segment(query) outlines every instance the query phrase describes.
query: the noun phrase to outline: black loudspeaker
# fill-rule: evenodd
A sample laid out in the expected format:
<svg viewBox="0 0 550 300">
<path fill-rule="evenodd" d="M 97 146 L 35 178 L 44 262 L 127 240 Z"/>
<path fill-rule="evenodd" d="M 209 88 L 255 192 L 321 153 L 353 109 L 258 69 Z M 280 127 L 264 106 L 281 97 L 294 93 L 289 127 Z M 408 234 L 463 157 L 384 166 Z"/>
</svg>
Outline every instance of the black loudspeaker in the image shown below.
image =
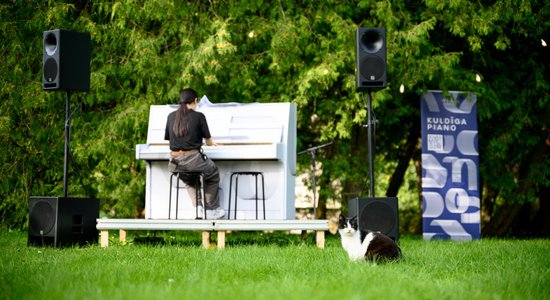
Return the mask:
<svg viewBox="0 0 550 300">
<path fill-rule="evenodd" d="M 99 215 L 99 200 L 95 199 L 52 197 L 30 197 L 29 204 L 28 245 L 42 246 L 42 245 L 59 247 L 61 246 L 97 244 L 98 240 L 98 231 L 96 226 Z"/>
<path fill-rule="evenodd" d="M 90 45 L 91 43 L 90 34 L 56 29 L 43 32 L 43 63 L 42 84 L 44 90 L 68 90 L 89 91 L 90 87 Z"/>
<path fill-rule="evenodd" d="M 386 198 L 357 198 L 349 200 L 348 215 L 350 217 L 357 216 L 358 220 L 358 227 L 362 230 L 378 231 L 397 241 L 399 237 L 398 206 L 398 199 L 395 197 L 388 197 Z"/>
<path fill-rule="evenodd" d="M 356 31 L 356 91 L 378 90 L 386 87 L 387 83 L 386 58 L 386 32 L 385 28 L 358 28 Z"/>
</svg>

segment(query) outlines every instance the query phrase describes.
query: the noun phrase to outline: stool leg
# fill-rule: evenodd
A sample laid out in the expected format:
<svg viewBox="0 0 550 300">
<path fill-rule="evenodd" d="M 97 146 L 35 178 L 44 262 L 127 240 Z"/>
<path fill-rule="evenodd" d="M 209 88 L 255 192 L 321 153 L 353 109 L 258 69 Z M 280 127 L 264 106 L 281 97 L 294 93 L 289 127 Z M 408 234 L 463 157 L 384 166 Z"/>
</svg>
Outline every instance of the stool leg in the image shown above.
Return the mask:
<svg viewBox="0 0 550 300">
<path fill-rule="evenodd" d="M 197 178 L 197 182 L 195 182 L 195 192 L 196 190 L 195 199 L 196 216 L 196 219 L 200 219 L 199 215 L 198 214 L 198 207 L 199 191 L 197 187 L 197 184 L 200 179 L 201 178 Z M 204 207 L 203 208 L 204 210 Z"/>
<path fill-rule="evenodd" d="M 199 180 L 201 195 L 200 194 L 203 210 L 204 218 L 206 221 L 207 217 L 207 212 L 205 196 L 204 176 L 202 173 L 201 173 L 199 177 Z"/>
<path fill-rule="evenodd" d="M 235 183 L 236 181 L 235 186 L 235 204 L 234 215 L 234 219 L 236 219 L 237 207 L 238 188 L 238 181 L 239 177 L 237 174 L 236 178 Z"/>
<path fill-rule="evenodd" d="M 172 186 L 173 178 L 174 174 L 171 174 L 170 179 L 170 183 L 169 200 L 169 204 L 168 219 L 172 218 L 171 217 L 171 210 L 172 194 Z"/>
<path fill-rule="evenodd" d="M 258 220 L 258 174 L 256 174 L 254 175 L 255 179 L 255 197 L 256 213 L 256 220 Z"/>
<path fill-rule="evenodd" d="M 230 178 L 229 191 L 228 209 L 228 214 L 227 218 L 228 220 L 230 219 L 231 203 L 231 199 L 232 183 L 234 174 L 231 174 Z"/>
<path fill-rule="evenodd" d="M 265 208 L 266 210 L 265 203 L 265 189 L 264 178 L 263 174 L 260 174 L 262 179 L 262 186 L 263 202 L 263 216 L 265 221 L 266 217 L 266 213 Z"/>
<path fill-rule="evenodd" d="M 176 206 L 175 219 L 178 219 L 178 211 L 179 195 L 179 183 L 180 179 L 179 177 L 179 173 L 177 173 L 176 180 L 177 180 L 176 189 Z"/>
</svg>

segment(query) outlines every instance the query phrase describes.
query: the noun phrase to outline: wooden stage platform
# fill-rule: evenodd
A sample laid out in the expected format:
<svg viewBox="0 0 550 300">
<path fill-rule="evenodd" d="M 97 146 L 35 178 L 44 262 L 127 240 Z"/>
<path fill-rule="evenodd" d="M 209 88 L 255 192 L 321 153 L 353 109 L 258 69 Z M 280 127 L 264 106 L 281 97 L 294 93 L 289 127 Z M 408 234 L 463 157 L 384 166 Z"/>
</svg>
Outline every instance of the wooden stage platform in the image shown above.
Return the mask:
<svg viewBox="0 0 550 300">
<path fill-rule="evenodd" d="M 189 220 L 157 219 L 97 219 L 97 228 L 100 232 L 100 241 L 102 247 L 108 247 L 109 241 L 108 230 L 119 230 L 120 233 L 119 238 L 122 243 L 126 240 L 126 231 L 133 230 L 175 230 L 202 231 L 202 245 L 206 248 L 210 248 L 210 240 L 211 232 L 217 232 L 217 249 L 225 249 L 225 235 L 226 231 L 277 231 L 306 230 L 315 231 L 316 237 L 316 243 L 319 248 L 324 249 L 324 233 L 329 229 L 328 220 Z"/>
</svg>

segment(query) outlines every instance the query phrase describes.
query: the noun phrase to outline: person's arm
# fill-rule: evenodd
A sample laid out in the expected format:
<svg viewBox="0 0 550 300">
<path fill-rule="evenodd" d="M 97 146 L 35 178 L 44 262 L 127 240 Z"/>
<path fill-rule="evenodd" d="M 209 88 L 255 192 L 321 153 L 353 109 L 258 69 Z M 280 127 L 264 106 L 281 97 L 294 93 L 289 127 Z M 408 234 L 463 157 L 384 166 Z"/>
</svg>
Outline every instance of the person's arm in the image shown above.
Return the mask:
<svg viewBox="0 0 550 300">
<path fill-rule="evenodd" d="M 208 146 L 218 146 L 218 144 L 214 142 L 211 136 L 206 118 L 204 114 L 201 113 L 199 114 L 200 118 L 200 129 L 202 133 L 203 138 L 204 136 L 205 144 Z"/>
<path fill-rule="evenodd" d="M 205 142 L 207 146 L 218 146 L 218 144 L 214 142 L 212 138 L 209 138 L 205 139 Z"/>
<path fill-rule="evenodd" d="M 165 131 L 164 140 L 170 140 L 169 129 L 169 122 L 167 119 L 166 128 L 165 126 Z"/>
</svg>

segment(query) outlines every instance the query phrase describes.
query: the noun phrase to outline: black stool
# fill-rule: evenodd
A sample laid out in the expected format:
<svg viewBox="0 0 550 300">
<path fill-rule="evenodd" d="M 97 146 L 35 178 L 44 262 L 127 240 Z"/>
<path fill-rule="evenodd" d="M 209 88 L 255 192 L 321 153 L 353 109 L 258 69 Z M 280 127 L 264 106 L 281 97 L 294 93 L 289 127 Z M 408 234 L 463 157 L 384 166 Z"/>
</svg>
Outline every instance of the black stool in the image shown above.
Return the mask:
<svg viewBox="0 0 550 300">
<path fill-rule="evenodd" d="M 266 219 L 265 210 L 265 192 L 264 177 L 262 172 L 255 172 L 249 171 L 247 172 L 233 172 L 230 177 L 229 195 L 228 218 L 230 220 L 231 202 L 231 193 L 232 187 L 233 177 L 236 176 L 235 185 L 235 202 L 234 215 L 234 219 L 236 219 L 237 208 L 238 188 L 238 176 L 255 176 L 256 204 L 256 219 L 258 219 L 258 176 L 261 176 L 262 183 L 263 209 L 263 216 L 264 220 Z"/>
<path fill-rule="evenodd" d="M 204 173 L 196 171 L 198 172 L 173 172 L 170 177 L 169 207 L 169 214 L 168 219 L 172 218 L 171 217 L 172 190 L 172 184 L 174 175 L 177 181 L 176 188 L 176 214 L 175 219 L 177 219 L 178 210 L 179 194 L 179 187 L 180 179 L 184 178 L 188 181 L 193 181 L 195 184 L 196 196 L 197 202 L 201 199 L 203 210 L 203 216 L 206 220 L 206 210 L 204 194 Z M 198 203 L 195 203 L 196 211 L 196 219 L 200 219 L 198 211 Z"/>
</svg>

